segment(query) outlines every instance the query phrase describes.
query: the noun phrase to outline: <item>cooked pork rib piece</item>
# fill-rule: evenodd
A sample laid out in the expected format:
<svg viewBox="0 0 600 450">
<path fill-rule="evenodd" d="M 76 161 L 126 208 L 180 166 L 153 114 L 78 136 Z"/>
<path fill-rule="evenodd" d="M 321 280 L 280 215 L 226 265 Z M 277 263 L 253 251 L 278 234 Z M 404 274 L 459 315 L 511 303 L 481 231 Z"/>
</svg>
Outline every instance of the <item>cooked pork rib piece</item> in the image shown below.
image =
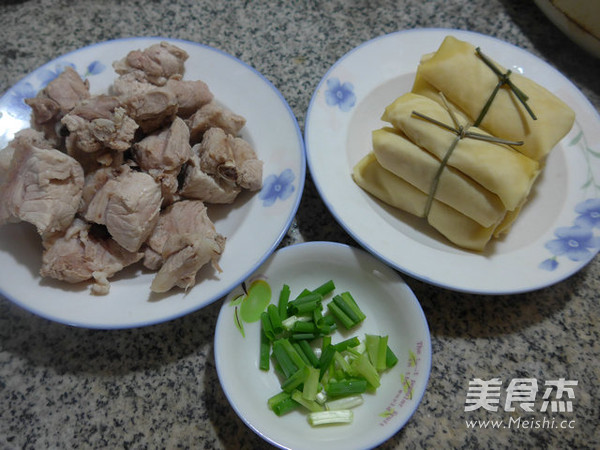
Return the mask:
<svg viewBox="0 0 600 450">
<path fill-rule="evenodd" d="M 240 187 L 232 183 L 227 182 L 220 178 L 214 177 L 204 172 L 201 168 L 200 159 L 197 153 L 198 144 L 194 147 L 192 157 L 183 170 L 183 183 L 179 191 L 180 195 L 185 198 L 201 200 L 206 203 L 217 204 L 227 204 L 232 203 L 241 191 Z"/>
<path fill-rule="evenodd" d="M 185 119 L 202 107 L 212 101 L 214 97 L 207 84 L 200 80 L 182 80 L 173 78 L 168 80 L 161 89 L 168 91 L 175 96 L 176 102 L 178 106 L 177 115 Z M 148 82 L 137 74 L 133 72 L 119 76 L 114 82 L 111 88 L 111 93 L 123 100 L 125 100 L 130 97 L 141 97 L 150 91 L 157 89 L 157 86 Z"/>
<path fill-rule="evenodd" d="M 143 72 L 131 72 L 121 75 L 115 79 L 109 90 L 110 94 L 122 99 L 127 97 L 144 93 L 157 88 L 157 86 L 147 81 Z"/>
<path fill-rule="evenodd" d="M 155 133 L 148 135 L 133 146 L 133 155 L 140 168 L 145 171 L 152 169 L 161 169 L 168 170 L 179 169 L 191 156 L 191 147 L 189 143 L 189 130 L 184 121 L 180 118 L 175 118 L 169 127 Z"/>
<path fill-rule="evenodd" d="M 163 265 L 158 271 L 151 284 L 151 291 L 158 293 L 164 293 L 176 286 L 186 289 L 195 286 L 197 273 L 202 267 L 213 259 L 221 254 L 223 250 L 220 244 L 216 240 L 191 235 L 180 235 L 180 240 L 171 239 L 173 252 L 167 258 Z"/>
<path fill-rule="evenodd" d="M 14 147 L 11 142 L 4 149 L 0 150 L 0 185 L 4 182 L 8 175 L 8 171 L 14 154 Z"/>
<path fill-rule="evenodd" d="M 193 156 L 189 142 L 189 130 L 182 118 L 175 118 L 170 127 L 166 128 L 159 132 L 149 135 L 134 145 L 133 156 L 140 168 L 151 175 L 155 180 L 161 184 L 164 207 L 179 198 L 176 194 L 178 187 L 178 176 L 182 166 Z"/>
<path fill-rule="evenodd" d="M 124 169 L 121 166 L 113 168 L 109 167 L 101 168 L 86 174 L 78 213 L 84 217 L 89 208 L 90 203 L 94 198 L 95 196 L 108 181 L 117 177 Z"/>
<path fill-rule="evenodd" d="M 154 271 L 158 271 L 164 262 L 162 256 L 155 251 L 151 248 L 147 246 L 143 246 L 142 250 L 144 254 L 143 261 L 143 265 L 148 269 Z"/>
<path fill-rule="evenodd" d="M 262 186 L 263 161 L 258 159 L 256 152 L 250 144 L 242 138 L 229 136 L 229 141 L 233 154 L 236 166 L 237 175 L 236 180 L 237 185 L 245 189 L 252 191 L 258 191 Z"/>
<path fill-rule="evenodd" d="M 169 171 L 157 169 L 151 169 L 146 172 L 151 175 L 160 186 L 162 199 L 161 207 L 165 207 L 181 199 L 181 195 L 178 191 L 179 187 L 179 178 L 180 170 L 169 170 Z"/>
<path fill-rule="evenodd" d="M 178 105 L 178 115 L 183 118 L 187 118 L 204 106 L 213 101 L 214 97 L 207 84 L 200 80 L 193 81 L 173 79 L 169 79 L 166 84 L 165 88 L 171 92 L 176 96 Z"/>
<path fill-rule="evenodd" d="M 125 161 L 125 152 L 113 150 L 106 148 L 93 153 L 88 153 L 72 147 L 68 152 L 68 154 L 78 161 L 82 167 L 86 175 L 99 169 L 110 167 L 115 168 L 120 167 Z"/>
<path fill-rule="evenodd" d="M 99 188 L 87 203 L 84 203 L 83 215 L 86 220 L 99 224 L 105 225 L 109 233 L 117 243 L 126 249 L 133 252 L 137 251 L 152 231 L 158 219 L 162 200 L 161 195 L 161 187 L 149 174 L 133 171 L 128 165 L 124 165 L 112 173 L 108 170 L 103 171 L 98 177 L 88 177 L 87 182 Z M 88 185 L 85 189 L 86 195 L 84 202 L 86 201 L 89 193 L 93 188 Z"/>
<path fill-rule="evenodd" d="M 244 126 L 246 122 L 245 118 L 235 113 L 213 100 L 196 111 L 186 122 L 190 129 L 190 138 L 192 145 L 201 141 L 204 133 L 211 128 L 221 128 L 227 134 L 236 136 Z"/>
<path fill-rule="evenodd" d="M 69 133 L 65 140 L 65 146 L 66 152 L 80 162 L 86 174 L 103 167 L 119 167 L 124 161 L 124 152 L 130 148 L 136 135 L 138 126 L 134 120 L 128 116 L 116 97 L 105 95 L 98 95 L 82 101 L 61 120 Z"/>
<path fill-rule="evenodd" d="M 23 221 L 34 224 L 41 235 L 62 230 L 68 227 L 73 220 L 81 198 L 84 181 L 83 169 L 78 162 L 69 156 L 55 149 L 36 147 L 35 138 L 30 134 L 18 134 L 10 145 L 13 151 L 11 162 L 0 186 L 0 224 Z"/>
<path fill-rule="evenodd" d="M 189 56 L 185 51 L 173 45 L 166 42 L 152 45 L 144 50 L 135 50 L 128 53 L 126 57 L 113 63 L 113 67 L 118 74 L 122 75 L 127 73 L 136 72 L 140 78 L 144 78 L 149 82 L 158 86 L 164 85 L 170 77 L 181 78 L 184 72 L 184 63 Z"/>
<path fill-rule="evenodd" d="M 0 150 L 0 183 L 2 183 L 8 174 L 8 173 L 16 145 L 32 145 L 38 148 L 45 148 L 49 149 L 53 148 L 50 142 L 46 140 L 43 133 L 32 128 L 26 128 L 16 133 L 12 141 L 10 141 L 6 147 Z"/>
<path fill-rule="evenodd" d="M 52 234 L 42 241 L 44 249 L 40 276 L 53 278 L 71 283 L 77 283 L 93 279 L 95 283 L 92 287 L 92 292 L 96 294 L 107 294 L 109 290 L 109 284 L 108 279 L 125 267 L 139 261 L 144 255 L 140 252 L 130 252 L 124 249 L 111 239 L 92 232 L 91 225 L 78 218 L 76 218 L 65 232 Z"/>
<path fill-rule="evenodd" d="M 61 138 L 59 134 L 60 120 L 82 100 L 90 97 L 88 80 L 83 81 L 74 69 L 68 66 L 59 76 L 53 80 L 33 98 L 25 99 L 25 103 L 29 105 L 32 109 L 32 116 L 31 121 L 33 128 L 43 132 L 48 140 L 57 145 L 61 142 Z"/>
<path fill-rule="evenodd" d="M 183 182 L 179 193 L 184 197 L 198 199 L 208 203 L 231 203 L 243 189 L 255 191 L 262 187 L 262 161 L 258 160 L 255 152 L 249 143 L 241 138 L 228 135 L 220 128 L 210 128 L 204 134 L 201 143 L 195 145 L 192 149 L 193 156 L 183 170 Z"/>
<path fill-rule="evenodd" d="M 165 292 L 176 286 L 187 289 L 195 285 L 197 272 L 206 264 L 211 262 L 214 268 L 220 271 L 218 260 L 224 249 L 225 243 L 225 238 L 217 232 L 214 225 L 208 217 L 206 206 L 201 201 L 191 200 L 182 200 L 171 205 L 163 211 L 155 228 L 147 243 L 150 250 L 146 254 L 148 259 L 143 262 L 148 267 L 155 268 L 160 264 L 160 268 L 152 283 L 151 288 L 153 292 Z M 162 265 L 158 260 L 159 255 L 162 261 Z"/>
<path fill-rule="evenodd" d="M 262 162 L 258 160 L 253 148 L 245 140 L 228 135 L 221 128 L 212 128 L 205 132 L 202 142 L 196 147 L 200 160 L 200 167 L 206 173 L 246 189 L 256 190 L 262 186 Z"/>
<path fill-rule="evenodd" d="M 177 96 L 166 88 L 156 88 L 125 97 L 121 97 L 122 103 L 128 115 L 133 118 L 143 132 L 147 134 L 157 130 L 170 123 L 176 116 L 178 109 Z"/>
<path fill-rule="evenodd" d="M 201 143 L 196 147 L 200 160 L 200 167 L 205 173 L 233 184 L 236 184 L 237 172 L 236 164 L 232 148 L 229 137 L 221 128 L 210 128 L 204 134 Z"/>
<path fill-rule="evenodd" d="M 107 149 L 123 152 L 131 147 L 138 126 L 134 120 L 126 115 L 125 109 L 121 107 L 118 98 L 105 95 L 98 95 L 82 101 L 67 114 L 63 117 L 61 121 L 69 131 L 66 141 L 67 152 L 71 155 L 82 153 L 92 153 Z"/>
</svg>

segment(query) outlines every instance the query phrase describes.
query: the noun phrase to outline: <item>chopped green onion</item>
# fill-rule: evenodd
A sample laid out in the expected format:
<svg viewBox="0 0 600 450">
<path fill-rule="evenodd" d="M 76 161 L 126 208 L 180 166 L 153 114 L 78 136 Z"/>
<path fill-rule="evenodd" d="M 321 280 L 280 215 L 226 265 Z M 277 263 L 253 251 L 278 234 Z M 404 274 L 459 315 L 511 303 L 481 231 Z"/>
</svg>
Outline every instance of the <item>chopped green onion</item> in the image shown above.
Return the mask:
<svg viewBox="0 0 600 450">
<path fill-rule="evenodd" d="M 311 365 L 311 362 L 306 355 L 303 350 L 299 343 L 300 342 L 307 342 L 305 341 L 295 341 L 291 343 L 296 352 L 302 359 L 304 363 L 304 365 Z"/>
<path fill-rule="evenodd" d="M 351 365 L 354 371 L 359 374 L 368 382 L 371 387 L 376 388 L 380 385 L 380 378 L 378 372 L 370 361 L 369 357 L 367 353 L 364 353 L 357 358 L 357 359 L 353 361 Z"/>
<path fill-rule="evenodd" d="M 341 295 L 338 295 L 333 298 L 333 302 L 337 305 L 352 322 L 354 326 L 361 321 L 360 317 L 353 309 L 350 305 Z"/>
<path fill-rule="evenodd" d="M 260 333 L 260 337 L 259 360 L 259 367 L 261 370 L 268 371 L 270 367 L 270 356 L 271 342 L 266 335 L 263 329 L 261 327 Z"/>
<path fill-rule="evenodd" d="M 291 398 L 284 400 L 273 406 L 273 411 L 277 416 L 281 416 L 302 406 Z"/>
<path fill-rule="evenodd" d="M 375 366 L 378 371 L 382 371 L 387 369 L 386 361 L 388 344 L 388 335 L 380 337 L 378 348 L 377 359 L 377 363 Z"/>
<path fill-rule="evenodd" d="M 346 360 L 341 354 L 341 353 L 336 350 L 334 353 L 334 360 L 335 362 L 343 373 L 348 373 L 352 370 L 349 364 Z"/>
<path fill-rule="evenodd" d="M 325 335 L 322 339 L 321 351 L 323 352 L 327 346 L 331 345 L 332 341 L 332 337 L 329 335 Z"/>
<path fill-rule="evenodd" d="M 290 331 L 293 327 L 294 324 L 299 321 L 310 321 L 310 318 L 305 316 L 301 316 L 299 317 L 295 315 L 291 315 L 281 322 L 285 330 Z"/>
<path fill-rule="evenodd" d="M 263 312 L 262 312 L 260 316 L 261 324 L 263 330 L 265 334 L 268 339 L 273 340 L 275 339 L 275 333 L 272 326 L 269 316 L 269 314 L 265 311 Z"/>
<path fill-rule="evenodd" d="M 353 412 L 350 410 L 339 410 L 337 411 L 331 411 L 311 412 L 308 416 L 308 420 L 311 426 L 316 426 L 332 424 L 347 423 L 351 423 L 353 419 Z"/>
<path fill-rule="evenodd" d="M 326 295 L 333 291 L 335 289 L 335 285 L 332 279 L 323 284 L 312 291 L 312 293 L 317 293 L 324 297 Z"/>
<path fill-rule="evenodd" d="M 327 303 L 327 307 L 331 313 L 335 316 L 335 318 L 339 320 L 346 329 L 350 329 L 355 325 L 351 318 L 347 316 L 347 315 L 334 301 Z"/>
<path fill-rule="evenodd" d="M 356 347 L 349 347 L 344 350 L 344 352 L 353 358 L 357 358 L 358 357 L 365 351 L 363 346 L 362 352 L 360 349 L 361 345 L 360 345 Z"/>
<path fill-rule="evenodd" d="M 298 321 L 293 324 L 291 332 L 297 333 L 295 332 L 302 333 L 315 333 L 317 332 L 317 328 L 315 324 L 313 322 L 309 321 Z"/>
<path fill-rule="evenodd" d="M 299 315 L 311 313 L 314 309 L 322 307 L 322 296 L 319 294 L 314 294 L 310 293 L 288 303 L 288 314 Z"/>
<path fill-rule="evenodd" d="M 292 339 L 296 341 L 307 340 L 314 340 L 314 339 L 319 336 L 315 333 L 294 333 L 291 337 L 293 338 Z"/>
<path fill-rule="evenodd" d="M 317 328 L 323 319 L 322 308 L 315 308 L 312 312 L 312 322 Z"/>
<path fill-rule="evenodd" d="M 319 360 L 316 356 L 311 346 L 308 342 L 307 340 L 299 340 L 298 344 L 304 355 L 308 360 L 310 365 L 316 368 L 317 368 L 319 364 Z"/>
<path fill-rule="evenodd" d="M 283 338 L 278 340 L 283 348 L 290 358 L 295 365 L 299 368 L 305 365 L 304 361 L 293 346 L 291 342 L 287 339 Z"/>
<path fill-rule="evenodd" d="M 300 404 L 292 399 L 290 394 L 282 392 L 272 397 L 268 400 L 268 404 L 271 409 L 277 416 L 281 416 L 287 413 L 300 407 Z"/>
<path fill-rule="evenodd" d="M 398 360 L 397 356 L 394 353 L 389 346 L 388 346 L 386 350 L 386 366 L 387 368 L 391 368 L 393 367 L 397 364 Z"/>
<path fill-rule="evenodd" d="M 324 391 L 319 391 L 316 396 L 316 401 L 320 404 L 325 404 L 327 400 L 327 396 Z"/>
<path fill-rule="evenodd" d="M 309 366 L 304 366 L 299 369 L 293 374 L 286 379 L 281 385 L 282 391 L 290 393 L 304 383 L 304 382 L 308 376 L 309 372 Z"/>
<path fill-rule="evenodd" d="M 322 352 L 319 361 L 320 374 L 320 378 L 322 378 L 329 367 L 336 351 L 334 346 L 328 345 Z"/>
<path fill-rule="evenodd" d="M 289 286 L 284 284 L 280 292 L 278 305 L 269 304 L 261 316 L 259 368 L 268 371 L 272 355 L 274 369 L 281 378 L 281 392 L 268 400 L 268 406 L 279 416 L 299 408 L 309 412 L 308 419 L 312 426 L 339 423 L 349 423 L 354 419 L 351 409 L 363 403 L 362 393 L 374 391 L 380 384 L 380 373 L 396 365 L 399 360 L 388 345 L 388 336 L 365 335 L 364 341 L 355 336 L 343 340 L 334 345 L 332 341 L 332 333 L 341 324 L 349 330 L 364 320 L 365 316 L 349 292 L 336 295 L 327 303 L 327 312 L 324 313 L 323 297 L 332 293 L 335 288 L 334 281 L 330 280 L 312 290 L 304 289 L 295 299 L 290 301 L 291 292 Z"/>
<path fill-rule="evenodd" d="M 347 339 L 336 344 L 333 346 L 337 349 L 336 350 L 341 352 L 346 350 L 349 348 L 356 347 L 361 344 L 360 343 L 360 339 L 358 337 L 354 336 L 354 337 Z"/>
<path fill-rule="evenodd" d="M 324 411 L 324 406 L 318 403 L 314 400 L 309 400 L 303 397 L 303 394 L 298 390 L 292 391 L 292 399 L 307 409 L 312 412 L 317 412 Z"/>
<path fill-rule="evenodd" d="M 367 317 L 364 313 L 360 308 L 353 297 L 350 293 L 351 292 L 346 291 L 341 294 L 340 295 L 353 311 L 359 318 L 359 322 L 365 319 Z"/>
<path fill-rule="evenodd" d="M 338 398 L 334 400 L 324 402 L 327 410 L 339 410 L 350 409 L 358 406 L 362 404 L 364 400 L 362 395 L 352 395 L 344 397 Z"/>
<path fill-rule="evenodd" d="M 296 298 L 295 300 L 297 300 L 308 295 L 312 294 L 312 291 L 306 288 L 301 291 L 301 292 Z"/>
<path fill-rule="evenodd" d="M 316 300 L 321 301 L 323 297 L 319 294 L 318 293 L 314 293 L 305 290 L 302 294 L 292 301 L 291 300 L 288 304 L 288 308 L 299 304 L 312 302 Z"/>
<path fill-rule="evenodd" d="M 288 354 L 282 343 L 283 339 L 273 341 L 273 349 L 272 349 L 274 357 L 282 371 L 286 378 L 290 376 L 299 369 Z"/>
<path fill-rule="evenodd" d="M 274 334 L 277 335 L 283 332 L 283 327 L 281 317 L 280 317 L 278 308 L 274 304 L 270 304 L 267 308 L 267 313 L 269 317 Z"/>
<path fill-rule="evenodd" d="M 354 351 L 358 353 L 356 354 L 361 354 L 365 352 L 366 350 L 366 346 L 364 338 L 357 347 L 346 349 L 349 351 Z"/>
<path fill-rule="evenodd" d="M 363 379 L 344 379 L 346 380 L 334 381 L 330 381 L 325 387 L 325 391 L 329 397 L 337 397 L 356 394 L 360 394 L 366 392 L 367 386 L 367 380 Z"/>
<path fill-rule="evenodd" d="M 365 334 L 365 342 L 367 353 L 369 357 L 370 362 L 376 367 L 379 342 L 379 336 L 374 335 L 370 334 Z"/>
<path fill-rule="evenodd" d="M 329 335 L 338 328 L 334 325 L 330 325 L 322 323 L 323 324 L 318 325 L 318 331 L 321 336 Z"/>
<path fill-rule="evenodd" d="M 347 329 L 349 329 L 357 325 L 366 318 L 365 314 L 362 312 L 349 292 L 343 292 L 342 294 L 336 295 L 328 305 L 328 307 L 332 312 L 342 323 Z"/>
<path fill-rule="evenodd" d="M 282 401 L 291 397 L 288 393 L 282 391 L 275 395 L 269 398 L 267 402 L 269 408 L 272 409 L 274 405 Z"/>
<path fill-rule="evenodd" d="M 321 334 L 326 335 L 330 334 L 337 329 L 337 325 L 334 316 L 331 314 L 325 314 L 320 318 L 318 322 L 316 322 L 318 328 Z"/>
<path fill-rule="evenodd" d="M 288 317 L 287 310 L 288 303 L 290 295 L 290 287 L 286 284 L 284 284 L 280 293 L 278 301 L 278 310 L 280 318 L 283 321 Z"/>
<path fill-rule="evenodd" d="M 307 366 L 309 371 L 304 383 L 302 395 L 306 400 L 314 401 L 319 390 L 319 377 L 320 371 L 316 368 L 311 366 Z"/>
<path fill-rule="evenodd" d="M 380 336 L 368 334 L 365 337 L 365 341 L 368 355 L 370 360 L 373 365 L 378 371 L 382 371 L 387 368 L 386 363 L 387 346 L 388 336 Z"/>
</svg>

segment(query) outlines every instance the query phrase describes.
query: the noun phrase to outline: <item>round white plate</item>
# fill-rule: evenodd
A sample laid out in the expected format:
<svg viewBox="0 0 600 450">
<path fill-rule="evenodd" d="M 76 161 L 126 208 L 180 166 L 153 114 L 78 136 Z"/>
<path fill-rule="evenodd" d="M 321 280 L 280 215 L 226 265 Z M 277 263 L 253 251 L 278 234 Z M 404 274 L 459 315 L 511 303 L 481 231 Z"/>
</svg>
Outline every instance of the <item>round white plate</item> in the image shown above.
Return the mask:
<svg viewBox="0 0 600 450">
<path fill-rule="evenodd" d="M 262 191 L 251 195 L 243 195 L 230 206 L 209 207 L 209 214 L 219 232 L 227 237 L 226 248 L 219 262 L 223 273 L 216 273 L 208 267 L 201 270 L 196 286 L 186 292 L 175 289 L 165 295 L 151 295 L 150 286 L 154 274 L 143 271 L 140 266 L 129 268 L 115 276 L 108 296 L 92 296 L 86 284 L 72 286 L 64 283 L 41 279 L 38 274 L 42 254 L 39 236 L 26 224 L 0 226 L 0 289 L 3 295 L 29 311 L 52 320 L 77 326 L 93 328 L 123 328 L 149 325 L 182 316 L 223 297 L 258 267 L 275 249 L 287 231 L 298 207 L 304 184 L 306 166 L 302 136 L 295 118 L 284 98 L 268 80 L 254 69 L 234 57 L 216 49 L 198 43 L 160 38 L 133 38 L 104 42 L 74 51 L 46 64 L 25 77 L 0 98 L 0 148 L 4 147 L 17 131 L 28 126 L 30 111 L 22 99 L 33 96 L 67 65 L 72 65 L 81 76 L 89 80 L 92 94 L 105 92 L 116 77 L 110 64 L 135 49 L 142 49 L 165 39 L 189 53 L 184 79 L 205 81 L 219 102 L 248 119 L 241 135 L 251 143 L 264 163 Z"/>
<path fill-rule="evenodd" d="M 358 328 L 343 335 L 337 332 L 332 336 L 333 343 L 357 335 L 362 341 L 365 333 L 389 336 L 389 345 L 399 359 L 395 367 L 381 375 L 381 385 L 374 395 L 364 395 L 364 403 L 354 410 L 354 419 L 352 425 L 310 427 L 305 413 L 296 410 L 278 418 L 267 406 L 267 399 L 280 391 L 280 382 L 272 367 L 269 371 L 261 371 L 258 367 L 260 326 L 258 322 L 244 323 L 244 337 L 237 328 L 234 319 L 235 307 L 230 302 L 244 292 L 241 287 L 231 292 L 222 306 L 218 319 L 215 336 L 215 362 L 220 381 L 227 398 L 238 415 L 254 432 L 273 445 L 296 450 L 328 449 L 333 450 L 372 448 L 388 439 L 404 426 L 416 409 L 425 391 L 431 367 L 431 341 L 426 319 L 416 297 L 396 272 L 363 250 L 332 242 L 311 242 L 289 246 L 277 251 L 246 281 L 248 287 L 253 279 L 262 278 L 271 286 L 272 294 L 271 302 L 276 304 L 283 284 L 289 284 L 292 298 L 305 288 L 314 288 L 331 279 L 336 285 L 335 293 L 349 291 L 366 315 L 366 319 Z"/>
<path fill-rule="evenodd" d="M 444 29 L 416 29 L 383 36 L 367 42 L 346 54 L 326 73 L 312 97 L 306 119 L 305 140 L 309 169 L 322 198 L 341 225 L 365 248 L 398 270 L 434 285 L 465 292 L 492 294 L 514 293 L 535 290 L 562 280 L 579 270 L 595 256 L 600 246 L 600 117 L 591 104 L 571 82 L 550 66 L 526 51 L 494 38 L 470 32 Z M 479 254 L 462 250 L 452 245 L 422 220 L 388 207 L 367 194 L 354 183 L 351 177 L 352 167 L 371 150 L 371 132 L 384 124 L 380 119 L 383 109 L 396 98 L 412 89 L 416 68 L 422 55 L 437 50 L 443 39 L 449 34 L 478 46 L 499 63 L 536 81 L 565 101 L 577 114 L 575 126 L 552 152 L 545 168 L 520 216 L 506 237 L 490 244 L 485 252 Z"/>
</svg>

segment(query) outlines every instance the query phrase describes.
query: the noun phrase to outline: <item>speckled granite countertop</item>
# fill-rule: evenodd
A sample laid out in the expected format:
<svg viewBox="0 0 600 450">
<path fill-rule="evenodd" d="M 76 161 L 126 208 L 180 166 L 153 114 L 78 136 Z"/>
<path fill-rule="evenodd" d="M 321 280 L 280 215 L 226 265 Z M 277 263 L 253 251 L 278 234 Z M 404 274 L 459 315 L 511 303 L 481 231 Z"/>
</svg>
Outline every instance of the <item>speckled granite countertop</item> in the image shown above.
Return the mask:
<svg viewBox="0 0 600 450">
<path fill-rule="evenodd" d="M 104 0 L 6 0 L 0 4 L 0 94 L 36 67 L 68 51 L 100 41 L 127 36 L 158 35 L 200 42 L 230 53 L 263 73 L 284 95 L 303 128 L 308 102 L 321 77 L 339 57 L 366 40 L 394 31 L 419 27 L 444 27 L 466 29 L 491 35 L 522 47 L 549 62 L 575 83 L 596 107 L 600 109 L 600 61 L 584 53 L 561 34 L 529 0 L 480 0 L 322 1 L 318 0 L 280 1 Z M 37 317 L 0 298 L 0 448 L 258 448 L 269 447 L 236 416 L 220 387 L 213 357 L 213 334 L 220 301 L 178 320 L 140 329 L 105 331 L 72 328 Z M 455 293 L 404 277 L 422 303 L 432 332 L 433 366 L 428 389 L 414 417 L 381 448 L 600 448 L 598 425 L 600 414 L 600 305 L 600 258 L 596 258 L 579 273 L 552 287 L 527 294 L 493 297 Z M 510 420 L 511 412 L 464 412 L 465 397 L 470 379 L 495 379 L 578 380 L 572 412 L 523 415 L 523 419 L 539 420 L 540 426 L 468 429 L 465 419 Z M 356 245 L 327 211 L 308 176 L 298 215 L 281 245 L 314 240 L 332 240 Z M 543 423 L 544 419 L 555 424 L 554 429 Z"/>
</svg>

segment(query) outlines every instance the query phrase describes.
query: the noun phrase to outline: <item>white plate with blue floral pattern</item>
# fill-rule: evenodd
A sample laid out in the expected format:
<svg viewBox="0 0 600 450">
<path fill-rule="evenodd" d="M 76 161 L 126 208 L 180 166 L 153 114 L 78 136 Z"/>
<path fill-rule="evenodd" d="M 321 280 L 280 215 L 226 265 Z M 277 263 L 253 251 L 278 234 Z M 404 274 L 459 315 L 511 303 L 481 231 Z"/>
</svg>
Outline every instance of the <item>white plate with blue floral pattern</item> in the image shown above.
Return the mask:
<svg viewBox="0 0 600 450">
<path fill-rule="evenodd" d="M 257 268 L 276 248 L 286 233 L 297 210 L 303 189 L 306 166 L 302 135 L 294 115 L 279 91 L 263 76 L 250 66 L 230 55 L 208 46 L 186 41 L 158 38 L 130 38 L 99 43 L 62 56 L 33 71 L 0 97 L 0 148 L 4 148 L 15 132 L 29 125 L 30 111 L 22 99 L 33 96 L 68 65 L 89 81 L 92 94 L 106 92 L 116 76 L 110 64 L 132 50 L 145 48 L 162 40 L 168 41 L 189 53 L 184 79 L 205 81 L 218 101 L 246 118 L 247 122 L 241 133 L 254 147 L 264 164 L 262 190 L 254 195 L 242 195 L 230 206 L 209 207 L 209 214 L 219 232 L 227 238 L 225 250 L 219 262 L 223 272 L 216 273 L 208 268 L 200 270 L 197 285 L 186 292 L 177 289 L 165 295 L 151 295 L 150 285 L 154 275 L 137 266 L 125 269 L 112 280 L 110 292 L 107 296 L 92 296 L 87 285 L 74 285 L 43 279 L 38 275 L 42 253 L 39 235 L 25 224 L 12 224 L 0 227 L 0 290 L 5 297 L 26 309 L 48 319 L 76 326 L 105 329 L 144 326 L 176 318 L 196 310 L 223 297 Z"/>
<path fill-rule="evenodd" d="M 487 294 L 503 294 L 533 291 L 564 280 L 592 260 L 600 248 L 600 118 L 597 111 L 574 85 L 554 68 L 526 51 L 495 38 L 471 32 L 445 29 L 415 29 L 386 35 L 367 42 L 352 50 L 335 63 L 325 75 L 313 95 L 306 118 L 305 139 L 308 165 L 318 190 L 330 210 L 342 226 L 366 249 L 396 269 L 431 284 L 463 292 Z M 534 80 L 556 94 L 576 112 L 576 121 L 572 129 L 550 154 L 546 167 L 523 211 L 506 237 L 493 243 L 482 253 L 464 251 L 450 244 L 421 220 L 385 206 L 360 189 L 351 179 L 352 167 L 371 149 L 370 132 L 382 126 L 381 115 L 385 107 L 395 98 L 411 89 L 421 55 L 435 51 L 448 34 L 478 46 L 501 64 Z"/>
</svg>

